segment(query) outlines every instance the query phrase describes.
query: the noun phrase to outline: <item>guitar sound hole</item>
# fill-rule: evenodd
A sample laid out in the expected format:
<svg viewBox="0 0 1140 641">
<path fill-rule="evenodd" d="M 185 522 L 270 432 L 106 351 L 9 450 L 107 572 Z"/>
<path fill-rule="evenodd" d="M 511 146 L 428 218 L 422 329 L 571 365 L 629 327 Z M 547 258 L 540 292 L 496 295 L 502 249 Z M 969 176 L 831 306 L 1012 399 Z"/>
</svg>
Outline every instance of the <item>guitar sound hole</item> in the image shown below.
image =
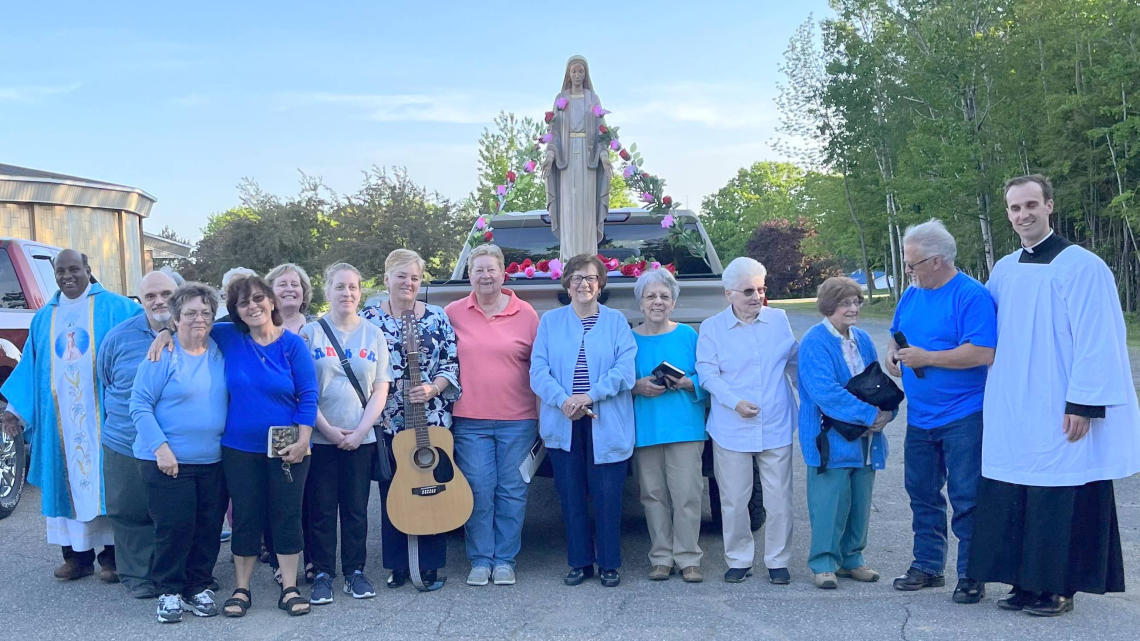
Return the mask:
<svg viewBox="0 0 1140 641">
<path fill-rule="evenodd" d="M 432 467 L 436 461 L 436 455 L 434 449 L 429 447 L 422 447 L 417 449 L 413 456 L 413 462 L 419 467 L 425 469 Z"/>
</svg>

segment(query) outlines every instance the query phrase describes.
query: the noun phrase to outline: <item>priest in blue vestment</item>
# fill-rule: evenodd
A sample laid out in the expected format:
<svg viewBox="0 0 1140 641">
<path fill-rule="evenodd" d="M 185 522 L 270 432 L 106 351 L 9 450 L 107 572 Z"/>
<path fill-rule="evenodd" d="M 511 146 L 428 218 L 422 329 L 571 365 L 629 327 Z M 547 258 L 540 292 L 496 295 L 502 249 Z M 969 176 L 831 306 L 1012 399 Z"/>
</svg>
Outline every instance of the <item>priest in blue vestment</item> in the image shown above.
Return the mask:
<svg viewBox="0 0 1140 641">
<path fill-rule="evenodd" d="M 94 573 L 95 547 L 104 546 L 99 556 L 101 580 L 117 582 L 112 529 L 107 519 L 102 469 L 101 433 L 103 424 L 102 388 L 95 373 L 97 351 L 105 335 L 119 323 L 142 312 L 141 306 L 127 298 L 108 291 L 92 280 L 87 257 L 72 249 L 61 251 L 54 261 L 55 280 L 60 291 L 34 315 L 20 362 L 0 390 L 9 403 L 2 417 L 3 430 L 12 436 L 22 431 L 32 450 L 28 482 L 41 488 L 42 513 L 46 517 L 48 542 L 63 547 L 64 564 L 55 570 L 56 578 L 77 579 Z"/>
</svg>

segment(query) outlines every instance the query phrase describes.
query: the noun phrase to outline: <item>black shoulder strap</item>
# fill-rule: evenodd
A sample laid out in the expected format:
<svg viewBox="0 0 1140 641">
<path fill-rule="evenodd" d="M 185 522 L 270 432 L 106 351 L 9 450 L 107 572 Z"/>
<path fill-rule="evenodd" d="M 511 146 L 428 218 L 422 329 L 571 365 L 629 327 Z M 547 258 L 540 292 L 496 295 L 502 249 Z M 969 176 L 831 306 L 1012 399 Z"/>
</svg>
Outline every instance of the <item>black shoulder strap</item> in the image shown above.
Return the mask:
<svg viewBox="0 0 1140 641">
<path fill-rule="evenodd" d="M 358 396 L 362 406 L 367 406 L 367 400 L 360 383 L 355 375 L 345 354 L 332 328 L 324 317 L 318 321 L 335 350 L 344 371 L 351 384 Z"/>
</svg>

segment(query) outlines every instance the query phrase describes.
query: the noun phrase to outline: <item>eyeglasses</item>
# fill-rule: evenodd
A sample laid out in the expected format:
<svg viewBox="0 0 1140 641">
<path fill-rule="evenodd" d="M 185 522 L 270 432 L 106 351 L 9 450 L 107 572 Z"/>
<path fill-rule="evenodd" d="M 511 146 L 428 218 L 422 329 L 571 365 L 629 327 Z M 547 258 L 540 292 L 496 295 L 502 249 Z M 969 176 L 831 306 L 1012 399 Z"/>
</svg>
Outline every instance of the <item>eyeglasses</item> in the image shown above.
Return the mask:
<svg viewBox="0 0 1140 641">
<path fill-rule="evenodd" d="M 208 319 L 213 315 L 207 311 L 182 311 L 180 314 L 180 319 L 184 319 L 192 321 L 200 319 Z"/>
<path fill-rule="evenodd" d="M 585 276 L 579 275 L 573 275 L 570 280 L 571 284 L 576 286 L 581 284 L 584 280 L 587 283 L 592 285 L 597 283 L 600 278 L 596 275 L 589 275 Z"/>
<path fill-rule="evenodd" d="M 766 287 L 762 287 L 758 288 L 748 288 L 743 290 L 731 289 L 727 291 L 734 291 L 742 294 L 744 297 L 749 298 L 753 297 L 755 295 L 759 295 L 760 297 L 764 297 L 766 293 L 767 289 Z"/>
<path fill-rule="evenodd" d="M 938 256 L 931 256 L 924 259 L 914 263 L 908 263 L 904 261 L 904 264 L 907 271 L 913 271 L 920 265 Z"/>
<path fill-rule="evenodd" d="M 853 308 L 857 309 L 862 307 L 865 302 L 861 299 L 854 299 L 850 300 L 840 301 L 836 307 L 842 308 L 846 307 L 849 308 Z"/>
<path fill-rule="evenodd" d="M 262 293 L 258 293 L 246 299 L 239 300 L 237 307 L 240 308 L 247 308 L 251 303 L 255 305 L 261 305 L 268 297 Z"/>
</svg>

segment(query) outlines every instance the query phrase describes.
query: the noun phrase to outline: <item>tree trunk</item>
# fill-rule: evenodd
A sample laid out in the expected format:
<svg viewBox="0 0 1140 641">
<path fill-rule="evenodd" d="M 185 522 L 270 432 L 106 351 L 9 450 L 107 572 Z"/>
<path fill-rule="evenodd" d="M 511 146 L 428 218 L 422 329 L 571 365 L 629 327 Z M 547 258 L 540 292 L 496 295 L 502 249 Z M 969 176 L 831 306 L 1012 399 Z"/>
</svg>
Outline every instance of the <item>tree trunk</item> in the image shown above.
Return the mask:
<svg viewBox="0 0 1140 641">
<path fill-rule="evenodd" d="M 875 291 L 875 280 L 873 271 L 870 270 L 867 249 L 863 228 L 856 215 L 852 200 L 848 177 L 848 164 L 844 160 L 843 169 L 843 178 L 845 193 L 845 197 L 849 212 L 856 227 L 858 238 L 860 244 L 862 263 L 862 269 L 867 283 L 868 297 L 868 301 L 873 303 Z"/>
</svg>

